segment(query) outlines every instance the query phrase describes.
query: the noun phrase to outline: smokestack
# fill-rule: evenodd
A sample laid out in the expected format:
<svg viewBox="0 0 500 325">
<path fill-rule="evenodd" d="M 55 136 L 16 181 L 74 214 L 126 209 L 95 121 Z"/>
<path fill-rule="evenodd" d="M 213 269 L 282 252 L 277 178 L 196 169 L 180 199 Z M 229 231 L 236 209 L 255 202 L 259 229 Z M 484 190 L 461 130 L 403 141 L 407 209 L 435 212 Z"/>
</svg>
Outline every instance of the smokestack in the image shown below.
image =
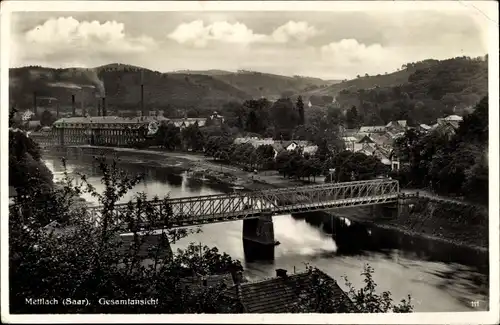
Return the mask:
<svg viewBox="0 0 500 325">
<path fill-rule="evenodd" d="M 76 116 L 76 107 L 75 100 L 75 96 L 73 93 L 72 98 L 72 115 L 73 117 Z"/>
<path fill-rule="evenodd" d="M 85 113 L 84 95 L 84 90 L 82 87 L 81 92 L 81 109 L 82 115 L 84 118 L 86 114 Z"/>
<path fill-rule="evenodd" d="M 144 86 L 145 85 L 141 84 L 141 110 L 142 116 L 145 116 L 144 105 Z"/>
<path fill-rule="evenodd" d="M 56 106 L 56 118 L 59 118 L 59 113 L 60 109 L 59 111 L 60 106 L 59 108 L 59 104 L 57 101 Z"/>
<path fill-rule="evenodd" d="M 141 112 L 142 116 L 144 116 L 146 115 L 144 109 L 144 72 L 145 71 L 141 70 L 140 78 L 141 86 Z"/>
<path fill-rule="evenodd" d="M 104 96 L 102 99 L 102 115 L 103 117 L 106 116 L 106 99 Z"/>
<path fill-rule="evenodd" d="M 35 91 L 33 94 L 33 111 L 35 118 L 37 115 L 37 94 Z"/>
<path fill-rule="evenodd" d="M 97 116 L 100 116 L 101 114 L 101 108 L 100 97 L 97 102 Z"/>
</svg>

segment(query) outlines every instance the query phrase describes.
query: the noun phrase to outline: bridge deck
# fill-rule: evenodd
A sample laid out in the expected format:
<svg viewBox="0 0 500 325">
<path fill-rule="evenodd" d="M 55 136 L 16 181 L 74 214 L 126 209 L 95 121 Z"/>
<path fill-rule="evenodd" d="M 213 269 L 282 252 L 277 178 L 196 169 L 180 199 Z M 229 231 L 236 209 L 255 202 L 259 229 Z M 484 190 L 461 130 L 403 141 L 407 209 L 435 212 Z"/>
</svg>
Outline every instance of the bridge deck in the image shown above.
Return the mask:
<svg viewBox="0 0 500 325">
<path fill-rule="evenodd" d="M 162 223 L 172 228 L 243 219 L 256 218 L 263 213 L 270 213 L 275 215 L 284 214 L 309 212 L 343 207 L 379 204 L 397 201 L 399 196 L 399 185 L 397 181 L 391 180 L 371 180 L 365 181 L 338 183 L 332 183 L 289 188 L 284 188 L 260 191 L 234 193 L 170 199 L 154 202 L 151 206 L 155 209 Z M 139 212 L 137 216 L 142 226 L 147 227 L 152 223 L 147 221 L 146 212 Z M 121 216 L 131 212 L 126 204 L 116 206 L 116 213 Z M 94 207 L 89 210 L 94 218 L 99 218 L 100 207 Z M 117 216 L 117 220 L 124 219 Z"/>
</svg>

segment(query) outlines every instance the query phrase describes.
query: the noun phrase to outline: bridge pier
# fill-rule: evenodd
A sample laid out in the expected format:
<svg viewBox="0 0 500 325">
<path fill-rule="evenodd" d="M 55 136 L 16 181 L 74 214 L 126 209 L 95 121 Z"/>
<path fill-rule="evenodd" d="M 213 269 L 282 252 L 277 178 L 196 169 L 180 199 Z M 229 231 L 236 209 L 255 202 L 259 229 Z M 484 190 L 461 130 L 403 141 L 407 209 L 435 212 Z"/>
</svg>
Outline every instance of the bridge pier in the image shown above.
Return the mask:
<svg viewBox="0 0 500 325">
<path fill-rule="evenodd" d="M 274 227 L 271 213 L 262 214 L 259 218 L 243 220 L 243 233 L 242 235 L 245 258 L 248 260 L 274 260 L 274 254 L 275 241 L 274 236 Z"/>
</svg>

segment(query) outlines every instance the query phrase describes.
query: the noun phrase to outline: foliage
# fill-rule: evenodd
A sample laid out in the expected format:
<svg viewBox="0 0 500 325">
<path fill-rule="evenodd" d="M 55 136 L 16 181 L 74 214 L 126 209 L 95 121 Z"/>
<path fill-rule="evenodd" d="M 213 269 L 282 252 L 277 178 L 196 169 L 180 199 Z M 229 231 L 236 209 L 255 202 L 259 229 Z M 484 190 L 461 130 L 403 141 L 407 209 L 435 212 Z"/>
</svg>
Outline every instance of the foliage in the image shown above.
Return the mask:
<svg viewBox="0 0 500 325">
<path fill-rule="evenodd" d="M 256 133 L 262 133 L 270 126 L 269 111 L 270 106 L 270 102 L 265 99 L 260 99 L 258 100 L 249 100 L 244 102 L 243 106 L 247 115 L 246 122 L 244 130 L 249 132 Z"/>
<path fill-rule="evenodd" d="M 303 154 L 298 150 L 283 150 L 277 155 L 276 160 L 276 168 L 280 174 L 284 177 L 300 179 L 307 178 L 308 180 L 312 177 L 314 179 L 321 174 L 321 161 L 316 157 Z"/>
<path fill-rule="evenodd" d="M 320 135 L 321 133 L 318 127 L 314 125 L 308 124 L 299 124 L 293 131 L 292 136 L 293 140 L 297 140 L 298 141 L 303 140 L 308 141 L 315 142 L 319 141 Z"/>
<path fill-rule="evenodd" d="M 15 188 L 18 194 L 24 197 L 28 197 L 34 194 L 33 189 L 37 189 L 41 192 L 47 192 L 54 186 L 52 181 L 53 175 L 45 165 L 41 159 L 40 149 L 37 143 L 27 136 L 25 132 L 19 129 L 9 128 L 9 185 Z"/>
<path fill-rule="evenodd" d="M 438 130 L 425 134 L 413 130 L 409 130 L 395 142 L 395 152 L 407 166 L 398 173 L 394 175 L 404 183 L 402 185 L 410 185 L 418 187 L 428 187 L 438 193 L 448 195 L 452 194 L 461 195 L 486 204 L 488 199 L 488 161 L 487 157 L 488 143 L 488 98 L 484 97 L 472 113 L 465 117 L 454 134 L 443 133 Z"/>
<path fill-rule="evenodd" d="M 413 307 L 411 303 L 411 296 L 408 295 L 407 299 L 402 299 L 399 305 L 393 304 L 390 291 L 385 291 L 380 294 L 376 293 L 376 284 L 373 278 L 374 269 L 369 264 L 365 264 L 363 271 L 361 274 L 364 278 L 365 287 L 357 290 L 353 286 L 345 276 L 344 278 L 346 286 L 349 288 L 348 295 L 357 308 L 359 312 L 368 313 L 384 313 L 388 312 L 401 313 L 408 313 L 413 311 Z"/>
<path fill-rule="evenodd" d="M 373 278 L 374 269 L 368 264 L 366 264 L 361 274 L 364 278 L 365 287 L 356 290 L 352 284 L 348 281 L 347 277 L 343 277 L 348 288 L 347 296 L 340 296 L 336 293 L 339 289 L 338 285 L 316 268 L 308 265 L 307 270 L 310 275 L 310 280 L 304 288 L 299 293 L 300 300 L 296 305 L 292 307 L 293 312 L 326 313 L 385 313 L 389 312 L 402 313 L 409 313 L 413 312 L 413 307 L 410 294 L 406 299 L 402 299 L 399 304 L 394 304 L 389 291 L 385 291 L 380 294 L 376 292 L 376 284 Z"/>
<path fill-rule="evenodd" d="M 303 125 L 305 122 L 304 108 L 304 104 L 300 95 L 297 100 L 296 106 L 298 111 L 299 119 L 298 123 L 299 125 Z"/>
<path fill-rule="evenodd" d="M 346 118 L 347 128 L 352 129 L 359 127 L 360 123 L 361 123 L 356 106 L 352 106 L 347 112 L 346 114 Z"/>
<path fill-rule="evenodd" d="M 317 78 L 298 76 L 291 77 L 251 71 L 239 71 L 235 73 L 228 72 L 214 76 L 214 77 L 248 93 L 255 98 L 267 97 L 270 98 L 275 98 L 284 93 L 294 94 L 299 93 L 304 90 L 321 88 L 327 86 L 335 81 L 324 80 Z"/>
<path fill-rule="evenodd" d="M 176 109 L 185 110 L 186 115 L 192 116 L 191 109 L 196 108 L 196 115 L 207 116 L 228 101 L 235 101 L 240 102 L 251 97 L 249 94 L 223 81 L 211 76 L 188 74 L 162 73 L 141 68 L 132 68 L 119 67 L 115 68 L 99 67 L 92 69 L 71 68 L 65 69 L 56 69 L 44 67 L 24 67 L 9 69 L 9 79 L 16 83 L 17 87 L 10 88 L 9 97 L 22 109 L 32 108 L 31 96 L 25 96 L 36 91 L 39 96 L 53 97 L 57 99 L 61 107 L 71 107 L 71 95 L 74 90 L 63 85 L 89 85 L 98 86 L 98 80 L 102 81 L 110 108 L 125 110 L 136 110 L 141 99 L 140 92 L 140 84 L 144 84 L 144 105 L 146 109 L 162 109 L 169 116 L 178 116 Z M 86 103 L 96 110 L 95 90 L 85 87 L 83 94 Z M 53 84 L 62 84 L 59 88 Z"/>
<path fill-rule="evenodd" d="M 64 201 L 61 196 L 50 196 L 50 204 L 57 206 L 59 214 L 64 214 L 68 217 L 60 221 L 60 227 L 51 230 L 38 222 L 48 212 L 36 208 L 33 201 L 41 198 L 33 197 L 29 200 L 20 198 L 15 206 L 10 209 L 10 218 L 17 222 L 10 222 L 10 307 L 12 313 L 133 313 L 150 312 L 173 313 L 227 312 L 231 310 L 231 305 L 221 294 L 225 287 L 221 285 L 213 287 L 186 288 L 181 285 L 181 277 L 191 273 L 210 274 L 224 273 L 242 269 L 241 264 L 233 260 L 226 254 L 219 254 L 217 250 L 204 247 L 202 255 L 194 244 L 172 256 L 168 252 L 168 243 L 187 236 L 194 230 L 171 229 L 172 217 L 168 201 L 155 198 L 150 203 L 143 194 L 138 194 L 135 200 L 128 203 L 124 211 L 119 213 L 114 209 L 119 200 L 140 181 L 141 177 L 131 177 L 119 169 L 115 162 L 109 164 L 102 158 L 98 158 L 99 166 L 103 174 L 102 181 L 105 186 L 104 193 L 98 193 L 87 181 L 85 175 L 80 175 L 82 183 L 78 184 L 65 172 L 65 184 L 61 193 L 67 196 Z M 86 207 L 77 207 L 67 199 L 86 192 L 97 198 L 102 207 L 99 212 L 99 218 L 90 218 Z M 87 298 L 93 304 L 38 306 L 25 303 L 26 297 L 53 297 L 61 301 L 66 298 L 83 301 Z M 98 298 L 113 299 L 157 299 L 157 303 L 152 305 L 128 305 L 112 306 L 98 304 Z M 131 246 L 124 246 L 118 235 L 125 225 L 132 233 Z M 165 229 L 160 235 L 153 235 L 151 231 L 160 225 Z"/>
<path fill-rule="evenodd" d="M 299 115 L 292 101 L 288 98 L 281 98 L 274 103 L 271 108 L 271 118 L 276 129 L 275 138 L 283 138 L 285 141 L 290 139 L 292 130 L 299 124 Z"/>
<path fill-rule="evenodd" d="M 181 133 L 180 128 L 170 123 L 168 124 L 161 124 L 155 136 L 155 144 L 160 146 L 168 150 L 175 150 L 181 148 Z"/>
<path fill-rule="evenodd" d="M 459 57 L 441 61 L 429 60 L 405 65 L 405 70 L 385 76 L 362 78 L 330 87 L 338 90 L 337 102 L 346 110 L 354 105 L 358 108 L 358 113 L 361 123 L 368 125 L 385 124 L 393 120 L 406 119 L 411 126 L 422 123 L 432 124 L 436 119 L 446 115 L 467 112 L 472 107 L 478 103 L 481 98 L 487 94 L 487 62 L 481 58 Z"/>
<path fill-rule="evenodd" d="M 355 152 L 355 153 L 346 150 L 325 161 L 323 168 L 323 174 L 328 175 L 324 181 L 344 182 L 358 180 L 366 180 L 376 178 L 374 177 L 385 175 L 388 171 L 388 167 L 384 165 L 374 156 L 368 156 L 360 152 Z M 330 178 L 329 171 L 331 169 L 336 169 Z"/>
<path fill-rule="evenodd" d="M 40 117 L 40 122 L 41 126 L 51 126 L 56 120 L 56 118 L 50 111 L 46 110 L 44 111 L 43 111 Z"/>
<path fill-rule="evenodd" d="M 205 139 L 203 134 L 198 125 L 198 123 L 188 126 L 181 131 L 182 142 L 184 143 L 184 147 L 193 151 L 199 152 L 203 152 Z"/>
</svg>

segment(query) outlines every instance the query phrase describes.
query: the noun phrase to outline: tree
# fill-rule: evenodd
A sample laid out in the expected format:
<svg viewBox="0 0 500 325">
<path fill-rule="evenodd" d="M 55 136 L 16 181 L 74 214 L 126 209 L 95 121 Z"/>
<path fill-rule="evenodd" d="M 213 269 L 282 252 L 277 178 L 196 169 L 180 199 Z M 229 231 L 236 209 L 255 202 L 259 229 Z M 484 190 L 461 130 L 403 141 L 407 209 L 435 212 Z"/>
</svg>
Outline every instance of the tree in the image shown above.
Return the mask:
<svg viewBox="0 0 500 325">
<path fill-rule="evenodd" d="M 292 137 L 295 140 L 302 140 L 314 142 L 318 141 L 318 137 L 320 136 L 320 132 L 318 128 L 316 126 L 308 124 L 304 124 L 306 125 L 299 125 L 293 130 Z"/>
<path fill-rule="evenodd" d="M 181 133 L 180 128 L 170 123 L 168 124 L 161 124 L 155 136 L 155 140 L 156 144 L 165 148 L 169 150 L 175 150 L 180 148 L 182 140 L 181 137 Z"/>
<path fill-rule="evenodd" d="M 359 122 L 360 120 L 356 106 L 352 106 L 347 112 L 346 114 L 346 118 L 347 128 L 353 129 L 351 128 L 356 128 L 359 126 Z"/>
<path fill-rule="evenodd" d="M 40 119 L 40 124 L 43 126 L 51 126 L 56 120 L 56 119 L 52 113 L 50 111 L 46 110 L 41 114 Z"/>
<path fill-rule="evenodd" d="M 288 98 L 284 99 L 283 98 L 278 100 L 272 105 L 271 110 L 271 117 L 273 121 L 274 126 L 276 127 L 277 131 L 285 133 L 289 133 L 297 126 L 299 118 L 298 114 L 296 110 L 292 101 Z"/>
<path fill-rule="evenodd" d="M 270 169 L 274 167 L 274 160 L 275 150 L 272 145 L 261 145 L 257 147 L 256 152 L 258 161 L 258 165 L 263 169 Z"/>
<path fill-rule="evenodd" d="M 380 175 L 384 175 L 389 169 L 384 165 L 374 156 L 368 156 L 360 152 L 356 152 L 346 151 L 348 150 L 341 152 L 331 159 L 327 160 L 324 167 L 324 172 L 326 175 L 327 169 L 335 168 L 335 174 L 332 181 L 329 176 L 324 180 L 327 182 L 331 181 L 344 182 L 356 180 L 366 180 L 374 178 Z"/>
<path fill-rule="evenodd" d="M 399 305 L 393 304 L 390 291 L 385 291 L 380 294 L 376 294 L 376 284 L 373 278 L 374 269 L 369 264 L 365 264 L 363 272 L 360 274 L 364 277 L 365 287 L 357 291 L 345 276 L 344 278 L 346 285 L 349 289 L 348 294 L 349 297 L 355 305 L 359 312 L 366 313 L 385 313 L 389 312 L 402 313 L 409 313 L 413 311 L 413 306 L 411 303 L 411 296 L 408 294 L 407 299 L 402 299 Z"/>
<path fill-rule="evenodd" d="M 299 118 L 298 123 L 299 125 L 303 125 L 305 123 L 304 108 L 304 104 L 300 95 L 297 100 L 296 106 L 298 111 Z"/>
<path fill-rule="evenodd" d="M 187 148 L 195 151 L 202 152 L 204 148 L 204 144 L 205 140 L 203 134 L 200 129 L 197 122 L 196 123 L 188 126 L 181 131 L 181 136 L 184 143 Z"/>
<path fill-rule="evenodd" d="M 488 144 L 487 98 L 484 98 L 476 107 L 475 111 L 465 117 L 453 136 L 436 130 L 424 135 L 415 130 L 407 130 L 404 136 L 395 140 L 395 153 L 404 161 L 410 164 L 394 175 L 397 178 L 417 187 L 428 187 L 440 194 L 449 195 L 463 195 L 468 198 L 485 203 L 488 197 L 488 184 L 487 180 L 488 170 L 486 155 Z"/>
<path fill-rule="evenodd" d="M 296 305 L 291 306 L 292 312 L 313 313 L 385 313 L 389 312 L 402 313 L 411 313 L 413 310 L 410 294 L 398 304 L 393 303 L 391 292 L 387 291 L 378 294 L 375 289 L 377 285 L 373 278 L 374 269 L 367 263 L 361 275 L 364 277 L 365 287 L 357 290 L 354 287 L 344 275 L 345 285 L 349 288 L 346 296 L 336 294 L 339 288 L 336 282 L 318 269 L 308 265 L 307 270 L 309 275 L 309 279 L 305 285 L 297 289 L 297 293 L 299 300 Z"/>
<path fill-rule="evenodd" d="M 109 164 L 102 158 L 98 158 L 99 167 L 103 173 L 102 181 L 106 189 L 100 194 L 87 182 L 85 176 L 81 175 L 82 184 L 75 186 L 72 178 L 66 173 L 64 186 L 58 195 L 51 197 L 50 203 L 58 206 L 59 212 L 69 216 L 53 231 L 33 220 L 48 219 L 41 216 L 47 212 L 39 209 L 32 203 L 40 197 L 33 197 L 29 200 L 18 199 L 16 206 L 11 206 L 9 218 L 16 221 L 9 223 L 9 241 L 10 303 L 11 313 L 187 313 L 205 313 L 228 312 L 232 311 L 232 303 L 220 295 L 225 288 L 223 284 L 208 288 L 201 286 L 194 288 L 182 286 L 181 278 L 194 273 L 204 275 L 241 271 L 241 264 L 215 249 L 203 248 L 201 252 L 193 245 L 172 255 L 168 253 L 169 242 L 185 237 L 197 230 L 171 229 L 175 218 L 166 199 L 155 198 L 147 202 L 145 194 L 139 194 L 120 213 L 115 209 L 117 202 L 142 178 L 131 177 L 117 167 L 116 162 Z M 92 304 L 38 306 L 26 304 L 26 297 L 51 297 L 61 301 L 69 297 L 77 301 L 89 300 Z M 97 198 L 101 204 L 98 218 L 92 218 L 85 207 L 78 207 L 73 203 L 75 196 L 86 193 Z M 113 306 L 98 304 L 98 299 L 144 299 L 145 296 L 158 302 L 149 306 L 144 304 Z M 118 235 L 125 227 L 133 233 L 130 244 L 125 246 Z M 161 226 L 165 230 L 159 235 L 153 235 L 152 230 Z M 145 258 L 151 262 L 144 265 Z M 67 195 L 63 201 L 61 195 Z"/>
<path fill-rule="evenodd" d="M 53 175 L 43 162 L 41 158 L 40 148 L 37 143 L 27 136 L 25 132 L 19 129 L 9 128 L 9 186 L 13 186 L 19 195 L 27 198 L 38 193 L 32 191 L 35 189 L 40 192 L 46 192 L 51 190 L 53 186 Z M 13 117 L 13 113 L 9 115 L 9 125 Z"/>
<path fill-rule="evenodd" d="M 250 132 L 257 133 L 262 133 L 269 127 L 270 123 L 269 111 L 271 103 L 265 99 L 260 99 L 258 100 L 248 100 L 243 103 L 243 107 L 246 113 L 246 117 L 245 130 Z"/>
</svg>

